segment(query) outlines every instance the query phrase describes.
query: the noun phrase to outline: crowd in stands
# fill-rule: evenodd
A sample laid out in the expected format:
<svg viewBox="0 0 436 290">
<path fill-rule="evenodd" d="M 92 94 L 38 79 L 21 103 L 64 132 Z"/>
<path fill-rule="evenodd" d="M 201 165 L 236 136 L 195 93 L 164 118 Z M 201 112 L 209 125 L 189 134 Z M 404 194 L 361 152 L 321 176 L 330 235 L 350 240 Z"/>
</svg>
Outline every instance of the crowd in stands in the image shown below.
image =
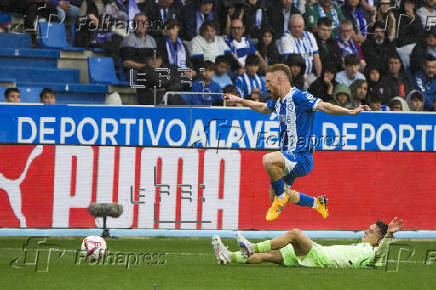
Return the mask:
<svg viewBox="0 0 436 290">
<path fill-rule="evenodd" d="M 276 63 L 284 63 L 291 68 L 294 88 L 309 90 L 314 96 L 347 108 L 354 108 L 362 104 L 369 104 L 373 110 L 412 111 L 436 111 L 436 0 L 186 0 L 5 0 L 0 3 L 0 10 L 26 14 L 25 27 L 31 30 L 38 17 L 50 18 L 50 14 L 54 14 L 66 24 L 69 40 L 74 46 L 87 48 L 98 47 L 103 48 L 121 68 L 118 73 L 127 75 L 130 69 L 147 76 L 144 89 L 137 89 L 138 104 L 160 104 L 166 91 L 199 92 L 203 94 L 177 94 L 170 97 L 168 104 L 207 105 L 222 105 L 221 92 L 229 92 L 248 99 L 264 102 L 269 98 L 264 79 L 267 66 Z M 6 100 L 17 100 L 17 90 L 8 90 Z M 43 98 L 55 101 L 53 92 L 44 91 L 53 98 Z M 127 23 L 127 27 L 120 27 L 120 23 Z M 130 24 L 133 31 L 128 33 Z"/>
</svg>

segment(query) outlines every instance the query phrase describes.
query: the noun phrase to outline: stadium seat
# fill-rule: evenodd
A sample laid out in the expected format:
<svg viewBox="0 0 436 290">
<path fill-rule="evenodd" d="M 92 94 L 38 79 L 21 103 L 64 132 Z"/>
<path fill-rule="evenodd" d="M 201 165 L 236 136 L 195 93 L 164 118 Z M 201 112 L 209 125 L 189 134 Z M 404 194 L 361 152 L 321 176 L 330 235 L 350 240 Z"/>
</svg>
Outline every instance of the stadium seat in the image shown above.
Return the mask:
<svg viewBox="0 0 436 290">
<path fill-rule="evenodd" d="M 40 34 L 39 39 L 40 47 L 45 48 L 55 49 L 59 49 L 73 51 L 84 51 L 84 48 L 76 48 L 71 46 L 67 41 L 65 26 L 63 23 L 59 23 L 39 22 L 39 32 Z"/>
<path fill-rule="evenodd" d="M 28 88 L 30 87 L 25 88 L 19 87 L 18 88 L 20 91 L 20 102 L 23 103 L 40 103 L 40 96 L 39 96 L 42 90 L 42 88 L 32 87 Z"/>
<path fill-rule="evenodd" d="M 117 78 L 114 65 L 113 59 L 109 57 L 91 57 L 88 59 L 89 73 L 90 82 L 95 83 L 110 84 L 114 85 L 129 86 L 129 82 L 122 82 Z"/>
<path fill-rule="evenodd" d="M 31 46 L 31 39 L 29 34 L 25 34 L 5 33 L 0 33 L 0 48 L 30 48 Z"/>
<path fill-rule="evenodd" d="M 1 86 L 0 87 L 0 102 L 5 102 L 4 96 L 5 90 L 6 92 L 7 87 Z"/>
<path fill-rule="evenodd" d="M 7 23 L 7 24 L 11 23 L 12 19 L 12 17 L 13 13 L 3 12 L 0 11 L 0 24 L 2 24 Z"/>
</svg>

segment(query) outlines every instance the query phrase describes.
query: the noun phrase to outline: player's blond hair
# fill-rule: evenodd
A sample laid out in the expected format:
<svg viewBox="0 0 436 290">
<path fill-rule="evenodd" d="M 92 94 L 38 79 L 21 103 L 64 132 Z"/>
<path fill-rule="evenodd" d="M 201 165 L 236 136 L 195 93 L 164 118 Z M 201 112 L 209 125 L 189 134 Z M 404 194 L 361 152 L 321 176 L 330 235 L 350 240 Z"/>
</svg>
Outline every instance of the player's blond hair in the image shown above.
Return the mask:
<svg viewBox="0 0 436 290">
<path fill-rule="evenodd" d="M 286 76 L 290 83 L 292 82 L 292 74 L 290 69 L 287 65 L 281 64 L 276 64 L 268 66 L 267 71 L 268 72 L 272 73 L 275 72 L 283 72 Z"/>
</svg>

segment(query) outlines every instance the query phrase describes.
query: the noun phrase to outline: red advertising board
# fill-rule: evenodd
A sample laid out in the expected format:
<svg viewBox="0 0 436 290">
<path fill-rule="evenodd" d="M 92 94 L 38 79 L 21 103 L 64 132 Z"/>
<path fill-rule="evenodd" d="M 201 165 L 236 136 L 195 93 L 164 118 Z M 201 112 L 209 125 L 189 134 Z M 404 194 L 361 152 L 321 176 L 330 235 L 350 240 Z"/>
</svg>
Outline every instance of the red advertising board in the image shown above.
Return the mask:
<svg viewBox="0 0 436 290">
<path fill-rule="evenodd" d="M 378 219 L 387 221 L 397 215 L 404 219 L 408 230 L 436 230 L 436 178 L 436 153 L 400 152 L 323 151 L 314 153 L 314 169 L 310 174 L 297 180 L 293 189 L 312 195 L 326 194 L 329 199 L 330 216 L 325 220 L 312 209 L 288 204 L 278 220 L 272 223 L 265 222 L 265 215 L 270 203 L 268 196 L 269 179 L 262 167 L 262 157 L 267 151 L 235 150 L 215 150 L 142 147 L 32 145 L 0 145 L 0 227 L 55 228 L 92 228 L 101 225 L 101 221 L 90 216 L 86 209 L 90 202 L 118 202 L 123 205 L 124 213 L 119 219 L 108 219 L 108 227 L 115 228 L 207 229 L 231 229 L 282 230 L 298 227 L 307 230 L 359 230 Z"/>
</svg>

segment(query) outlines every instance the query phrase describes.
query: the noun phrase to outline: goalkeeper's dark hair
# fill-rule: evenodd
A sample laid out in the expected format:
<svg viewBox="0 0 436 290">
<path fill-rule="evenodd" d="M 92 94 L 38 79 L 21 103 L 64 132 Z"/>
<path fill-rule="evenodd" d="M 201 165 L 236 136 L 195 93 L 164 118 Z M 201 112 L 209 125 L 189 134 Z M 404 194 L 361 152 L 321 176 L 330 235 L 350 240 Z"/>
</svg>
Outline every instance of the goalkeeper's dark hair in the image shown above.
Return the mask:
<svg viewBox="0 0 436 290">
<path fill-rule="evenodd" d="M 388 229 L 388 225 L 382 221 L 380 220 L 379 219 L 376 223 L 376 224 L 380 231 L 381 237 L 384 237 L 386 234 Z"/>
</svg>

